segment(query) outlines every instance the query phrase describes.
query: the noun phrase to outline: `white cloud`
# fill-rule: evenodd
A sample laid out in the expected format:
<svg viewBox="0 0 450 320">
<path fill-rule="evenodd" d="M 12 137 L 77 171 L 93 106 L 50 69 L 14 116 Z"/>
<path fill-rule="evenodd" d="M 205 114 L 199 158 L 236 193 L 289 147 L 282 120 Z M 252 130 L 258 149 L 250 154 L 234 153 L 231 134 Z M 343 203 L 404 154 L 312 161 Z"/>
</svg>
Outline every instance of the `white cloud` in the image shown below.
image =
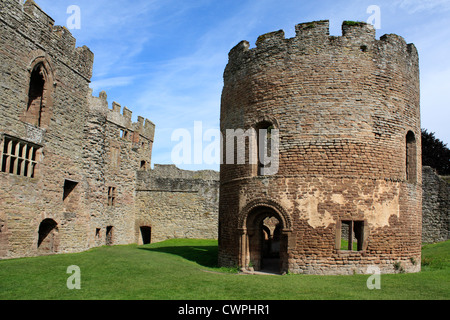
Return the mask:
<svg viewBox="0 0 450 320">
<path fill-rule="evenodd" d="M 112 78 L 105 78 L 101 80 L 92 81 L 90 85 L 94 92 L 111 89 L 112 88 L 131 85 L 134 79 L 134 77 L 114 77 Z"/>
<path fill-rule="evenodd" d="M 446 11 L 450 10 L 450 1 L 446 0 L 398 0 L 393 4 L 405 10 L 410 14 L 425 12 L 442 11 Z"/>
</svg>

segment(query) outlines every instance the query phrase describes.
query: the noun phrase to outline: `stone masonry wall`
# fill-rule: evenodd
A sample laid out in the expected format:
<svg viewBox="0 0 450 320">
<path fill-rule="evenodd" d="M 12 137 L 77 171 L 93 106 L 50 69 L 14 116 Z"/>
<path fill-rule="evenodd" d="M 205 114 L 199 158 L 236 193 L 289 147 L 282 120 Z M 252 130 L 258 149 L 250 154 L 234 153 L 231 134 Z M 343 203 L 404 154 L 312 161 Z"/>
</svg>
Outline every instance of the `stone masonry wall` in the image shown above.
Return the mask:
<svg viewBox="0 0 450 320">
<path fill-rule="evenodd" d="M 155 125 L 141 116 L 133 124 L 131 111 L 114 101 L 110 110 L 104 92 L 94 98 L 89 87 L 94 55 L 86 46 L 75 48 L 76 41 L 66 28 L 54 25 L 54 21 L 33 1 L 1 0 L 0 6 L 0 123 L 0 258 L 10 258 L 46 254 L 82 251 L 96 246 L 108 244 L 124 244 L 137 242 L 138 234 L 135 223 L 136 172 L 149 170 Z"/>
<path fill-rule="evenodd" d="M 423 208 L 422 241 L 425 243 L 433 243 L 450 239 L 450 184 L 445 181 L 437 175 L 433 169 L 425 166 L 423 169 L 423 199 L 422 204 Z"/>
<path fill-rule="evenodd" d="M 136 218 L 137 225 L 151 226 L 151 242 L 157 242 L 172 238 L 194 238 L 217 239 L 218 204 L 219 182 L 219 173 L 214 171 L 188 171 L 179 169 L 172 165 L 159 165 L 155 164 L 154 169 L 145 173 L 139 170 L 136 200 L 138 214 Z"/>
<path fill-rule="evenodd" d="M 155 126 L 148 120 L 138 117 L 138 122 L 132 123 L 131 119 L 132 115 L 131 111 L 115 102 L 112 103 L 112 109 L 108 107 L 106 92 L 101 92 L 98 98 L 90 96 L 88 121 L 86 132 L 86 146 L 87 152 L 86 173 L 90 180 L 89 206 L 92 218 L 89 233 L 92 238 L 93 245 L 101 245 L 106 243 L 106 231 L 108 227 L 112 227 L 112 240 L 108 240 L 112 244 L 124 244 L 137 242 L 137 230 L 135 230 L 135 207 L 136 179 L 137 171 L 145 171 L 149 169 L 154 136 Z"/>
<path fill-rule="evenodd" d="M 12 257 L 34 255 L 48 252 L 70 252 L 88 249 L 89 245 L 84 227 L 89 223 L 86 199 L 83 195 L 88 191 L 88 185 L 83 168 L 83 125 L 86 121 L 87 109 L 86 97 L 89 91 L 89 83 L 92 71 L 93 53 L 86 47 L 75 48 L 75 38 L 64 28 L 53 25 L 53 20 L 47 15 L 31 0 L 22 5 L 20 1 L 5 0 L 0 2 L 0 97 L 0 144 L 3 166 L 8 166 L 5 156 L 11 152 L 5 144 L 9 138 L 20 139 L 20 149 L 26 144 L 36 150 L 36 164 L 33 178 L 22 175 L 10 173 L 8 168 L 0 173 L 0 219 L 3 225 L 1 232 L 0 256 Z M 43 65 L 46 82 L 43 97 L 42 122 L 40 126 L 30 121 L 30 117 L 38 114 L 27 115 L 27 106 L 29 99 L 30 77 L 36 65 Z M 38 235 L 41 223 L 47 220 L 57 222 L 51 251 L 48 246 L 43 252 L 38 248 Z M 78 185 L 67 198 L 63 201 L 63 191 L 66 179 L 76 181 Z M 23 159 L 25 154 L 16 149 L 16 154 Z M 14 161 L 25 163 L 18 158 Z"/>
<path fill-rule="evenodd" d="M 54 21 L 32 1 L 1 0 L 0 8 L 0 259 L 63 252 L 76 252 L 107 244 L 143 243 L 143 228 L 150 228 L 152 242 L 173 238 L 219 238 L 221 263 L 232 265 L 242 261 L 243 235 L 251 224 L 245 222 L 260 207 L 269 208 L 277 213 L 283 228 L 285 266 L 295 272 L 318 273 L 349 273 L 362 270 L 369 264 L 379 265 L 390 273 L 394 262 L 401 261 L 410 272 L 419 269 L 412 261 L 420 261 L 421 197 L 423 179 L 424 205 L 424 236 L 429 242 L 448 238 L 448 188 L 425 167 L 423 177 L 420 168 L 420 119 L 417 50 L 397 35 L 386 35 L 375 41 L 374 31 L 364 24 L 343 25 L 343 37 L 329 37 L 327 21 L 321 21 L 297 25 L 295 39 L 285 39 L 282 30 L 261 36 L 254 50 L 244 41 L 232 49 L 225 75 L 221 127 L 247 129 L 262 121 L 270 122 L 282 132 L 279 173 L 271 177 L 256 176 L 253 165 L 223 165 L 219 219 L 219 173 L 212 171 L 190 172 L 168 165 L 157 165 L 150 171 L 155 125 L 141 116 L 133 123 L 131 110 L 114 102 L 109 109 L 105 92 L 94 98 L 89 87 L 94 55 L 86 46 L 76 48 L 76 41 L 66 28 L 54 25 Z M 364 251 L 344 252 L 336 248 L 336 237 L 342 220 L 364 221 L 367 225 Z M 41 94 L 41 110 L 35 104 L 31 88 L 32 78 L 45 79 Z M 415 136 L 415 154 L 408 160 L 405 154 L 409 131 Z M 35 165 L 33 173 L 24 169 L 31 164 Z M 44 231 L 55 223 L 49 235 Z M 413 159 L 412 169 L 404 166 Z"/>
<path fill-rule="evenodd" d="M 329 36 L 328 20 L 297 24 L 295 37 L 286 39 L 282 30 L 259 36 L 254 49 L 244 40 L 229 52 L 229 61 L 225 69 L 221 109 L 221 130 L 224 137 L 227 129 L 246 130 L 268 124 L 279 131 L 279 159 L 277 172 L 273 175 L 261 175 L 249 161 L 248 150 L 244 164 L 229 163 L 224 157 L 220 172 L 219 237 L 219 262 L 223 265 L 238 265 L 245 268 L 251 263 L 255 268 L 262 268 L 264 259 L 260 250 L 259 222 L 266 217 L 275 216 L 283 226 L 280 248 L 280 270 L 299 273 L 338 274 L 365 273 L 370 265 L 379 267 L 382 273 L 396 272 L 395 266 L 401 264 L 403 269 L 409 272 L 420 271 L 421 231 L 421 206 L 422 192 L 418 53 L 415 47 L 397 35 L 389 34 L 376 39 L 373 27 L 365 23 L 343 22 L 341 36 Z M 357 250 L 343 250 L 341 246 L 341 226 L 348 223 L 359 230 L 360 246 Z M 226 155 L 231 142 L 225 138 Z"/>
</svg>

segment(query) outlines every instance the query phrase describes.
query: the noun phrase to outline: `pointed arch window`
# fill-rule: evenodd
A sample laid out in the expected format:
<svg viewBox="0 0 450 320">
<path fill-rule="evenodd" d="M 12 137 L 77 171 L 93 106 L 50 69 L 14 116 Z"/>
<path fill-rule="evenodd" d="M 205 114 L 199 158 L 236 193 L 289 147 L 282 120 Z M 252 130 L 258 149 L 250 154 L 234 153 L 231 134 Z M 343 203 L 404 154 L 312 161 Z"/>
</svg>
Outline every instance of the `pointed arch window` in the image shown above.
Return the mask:
<svg viewBox="0 0 450 320">
<path fill-rule="evenodd" d="M 37 126 L 41 126 L 42 118 L 45 106 L 45 94 L 44 94 L 46 82 L 45 69 L 42 63 L 35 65 L 31 74 L 28 94 L 27 113 L 27 118 L 28 122 L 32 124 Z"/>
<path fill-rule="evenodd" d="M 39 59 L 30 70 L 29 83 L 28 81 L 27 102 L 25 112 L 21 118 L 23 121 L 38 127 L 46 128 L 49 124 L 51 115 L 50 116 L 51 106 L 51 86 L 53 77 L 49 71 L 50 65 L 43 59 Z"/>
</svg>

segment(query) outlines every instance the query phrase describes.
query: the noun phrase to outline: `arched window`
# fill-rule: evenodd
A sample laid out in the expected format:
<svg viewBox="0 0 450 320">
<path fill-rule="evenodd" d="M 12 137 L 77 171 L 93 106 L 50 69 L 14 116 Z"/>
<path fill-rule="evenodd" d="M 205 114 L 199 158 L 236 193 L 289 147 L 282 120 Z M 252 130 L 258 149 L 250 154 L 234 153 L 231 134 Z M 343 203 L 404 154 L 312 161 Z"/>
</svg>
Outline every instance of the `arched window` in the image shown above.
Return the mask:
<svg viewBox="0 0 450 320">
<path fill-rule="evenodd" d="M 408 131 L 407 135 L 406 136 L 406 179 L 408 182 L 413 183 L 417 182 L 417 154 L 416 141 L 414 133 L 412 131 Z"/>
<path fill-rule="evenodd" d="M 44 94 L 46 81 L 46 73 L 43 64 L 39 63 L 33 68 L 30 79 L 28 96 L 27 113 L 27 118 L 28 122 L 32 124 L 37 126 L 41 126 L 42 115 L 45 104 Z"/>
<path fill-rule="evenodd" d="M 26 109 L 22 119 L 23 121 L 38 127 L 47 127 L 50 121 L 51 93 L 52 74 L 49 71 L 50 66 L 45 59 L 39 59 L 30 70 L 31 70 L 28 86 L 28 92 Z"/>
</svg>

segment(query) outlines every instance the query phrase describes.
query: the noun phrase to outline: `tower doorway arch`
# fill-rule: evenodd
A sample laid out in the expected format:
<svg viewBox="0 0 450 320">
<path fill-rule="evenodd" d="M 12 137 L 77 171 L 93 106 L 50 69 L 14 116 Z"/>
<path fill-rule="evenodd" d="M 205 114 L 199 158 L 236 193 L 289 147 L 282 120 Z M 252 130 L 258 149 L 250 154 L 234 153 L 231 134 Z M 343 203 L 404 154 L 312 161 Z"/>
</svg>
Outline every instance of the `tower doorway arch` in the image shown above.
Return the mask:
<svg viewBox="0 0 450 320">
<path fill-rule="evenodd" d="M 252 267 L 256 271 L 261 271 L 273 273 L 281 273 L 287 271 L 288 267 L 288 240 L 290 228 L 289 221 L 284 213 L 273 206 L 265 204 L 261 204 L 251 207 L 244 216 L 242 223 L 242 230 L 240 250 L 240 261 L 241 267 L 246 268 Z"/>
</svg>

